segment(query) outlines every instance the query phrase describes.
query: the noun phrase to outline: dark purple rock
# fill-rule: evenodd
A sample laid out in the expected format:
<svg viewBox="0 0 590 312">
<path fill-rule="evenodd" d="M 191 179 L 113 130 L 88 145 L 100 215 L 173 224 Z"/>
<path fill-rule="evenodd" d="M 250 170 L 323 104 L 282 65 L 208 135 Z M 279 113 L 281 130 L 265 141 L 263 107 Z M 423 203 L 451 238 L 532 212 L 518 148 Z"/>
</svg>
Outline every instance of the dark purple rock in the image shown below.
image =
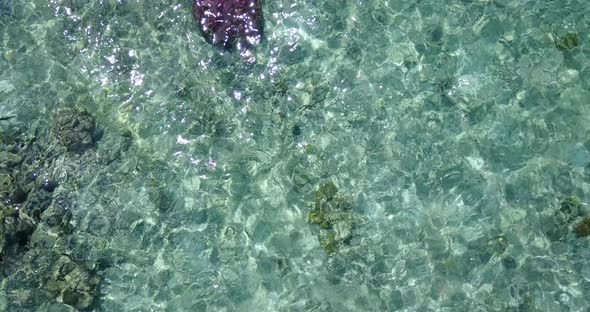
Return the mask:
<svg viewBox="0 0 590 312">
<path fill-rule="evenodd" d="M 227 50 L 231 49 L 235 47 L 239 50 L 247 49 L 251 46 L 257 44 L 261 41 L 263 32 L 263 19 L 261 10 L 259 0 L 195 0 L 193 6 L 193 13 L 196 20 L 199 24 L 200 30 L 206 40 L 213 45 L 222 47 Z"/>
</svg>

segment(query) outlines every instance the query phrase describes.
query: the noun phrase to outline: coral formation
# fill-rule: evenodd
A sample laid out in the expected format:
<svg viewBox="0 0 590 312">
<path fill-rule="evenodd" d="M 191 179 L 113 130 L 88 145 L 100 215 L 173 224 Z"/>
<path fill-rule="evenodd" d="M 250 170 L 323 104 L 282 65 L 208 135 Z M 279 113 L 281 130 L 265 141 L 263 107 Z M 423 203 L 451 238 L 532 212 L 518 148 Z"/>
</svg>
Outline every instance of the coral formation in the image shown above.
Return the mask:
<svg viewBox="0 0 590 312">
<path fill-rule="evenodd" d="M 54 150 L 43 145 L 50 140 L 46 137 L 34 136 L 41 131 L 20 129 L 17 119 L 14 125 L 0 127 L 0 209 L 0 261 L 6 293 L 11 297 L 10 310 L 28 311 L 37 309 L 40 302 L 47 302 L 55 298 L 54 305 L 62 305 L 61 310 L 75 309 L 82 310 L 92 308 L 100 278 L 97 270 L 83 262 L 66 255 L 73 249 L 73 241 L 69 239 L 74 229 L 71 222 L 73 203 L 69 198 L 68 181 L 55 179 L 54 171 L 59 154 L 54 154 Z M 69 110 L 61 111 L 54 121 L 53 131 L 60 143 L 73 152 L 79 152 L 89 144 L 94 127 L 94 121 L 89 115 Z M 61 157 L 60 164 L 67 161 Z"/>
<path fill-rule="evenodd" d="M 484 250 L 491 256 L 501 256 L 505 251 L 508 247 L 508 242 L 504 236 L 499 236 L 494 238 L 487 241 L 484 246 Z"/>
<path fill-rule="evenodd" d="M 15 253 L 16 251 L 9 252 L 9 249 L 17 250 L 23 248 L 28 242 L 29 238 L 35 227 L 34 221 L 25 213 L 19 211 L 12 207 L 2 207 L 0 211 L 0 261 L 2 261 L 6 253 Z"/>
<path fill-rule="evenodd" d="M 257 44 L 261 41 L 263 32 L 263 22 L 262 11 L 258 0 L 195 0 L 193 4 L 193 15 L 199 25 L 199 29 L 206 40 L 213 45 L 222 47 L 225 49 L 231 49 L 235 47 L 239 50 L 246 49 L 253 45 Z"/>
<path fill-rule="evenodd" d="M 51 274 L 45 284 L 48 291 L 55 296 L 57 301 L 68 305 L 80 310 L 86 309 L 92 306 L 96 296 L 97 287 L 100 281 L 100 279 L 97 274 L 82 264 L 77 262 L 68 255 L 63 255 L 54 262 Z"/>
<path fill-rule="evenodd" d="M 590 235 L 590 216 L 587 216 L 581 220 L 575 227 L 575 231 L 578 237 L 586 237 Z"/>
<path fill-rule="evenodd" d="M 568 197 L 563 201 L 561 202 L 559 212 L 565 218 L 565 222 L 570 222 L 574 219 L 581 215 L 581 209 L 582 205 L 578 198 L 572 197 Z"/>
<path fill-rule="evenodd" d="M 4 17 L 2 16 L 7 16 L 11 14 L 12 11 L 11 6 L 11 1 L 7 0 L 0 0 L 0 18 Z"/>
<path fill-rule="evenodd" d="M 183 203 L 182 199 L 178 198 L 176 195 L 166 184 L 154 179 L 152 179 L 149 184 L 149 198 L 159 210 L 163 212 L 168 210 L 174 207 L 182 205 Z"/>
<path fill-rule="evenodd" d="M 590 216 L 584 216 L 587 214 L 580 200 L 575 197 L 569 197 L 560 202 L 560 207 L 554 214 L 553 218 L 546 220 L 544 226 L 544 230 L 550 239 L 555 241 L 565 239 L 571 231 L 571 227 L 574 226 L 574 231 L 578 237 L 584 237 L 590 234 Z M 583 216 L 583 219 L 574 225 L 574 221 L 581 219 Z"/>
<path fill-rule="evenodd" d="M 81 154 L 94 144 L 95 134 L 95 122 L 93 117 L 88 112 L 75 110 L 70 108 L 65 108 L 60 110 L 59 110 L 53 120 L 52 129 L 53 134 L 58 140 L 61 145 L 65 147 L 68 151 Z"/>
<path fill-rule="evenodd" d="M 338 193 L 336 185 L 331 180 L 319 187 L 315 194 L 315 200 L 314 207 L 308 214 L 308 223 L 318 224 L 320 227 L 320 233 L 319 235 L 320 245 L 328 255 L 333 254 L 338 251 L 340 246 L 349 242 L 352 238 L 352 230 L 354 226 L 354 217 L 351 210 L 352 206 L 351 199 Z"/>
<path fill-rule="evenodd" d="M 560 50 L 564 51 L 566 50 L 570 50 L 578 46 L 579 43 L 577 34 L 573 33 L 567 33 L 567 34 L 561 37 L 559 37 L 555 43 L 556 47 Z"/>
<path fill-rule="evenodd" d="M 44 167 L 43 159 L 39 159 L 43 153 L 34 139 L 28 140 L 23 132 L 17 131 L 13 133 L 0 133 L 5 140 L 0 146 L 2 153 L 0 160 L 0 262 L 6 254 L 17 254 L 26 247 L 43 211 L 48 207 L 52 199 L 51 193 L 55 190 L 57 183 L 45 175 L 40 174 L 40 168 Z"/>
<path fill-rule="evenodd" d="M 133 137 L 130 131 L 127 130 L 123 131 L 115 131 L 108 131 L 101 139 L 101 144 L 97 146 L 96 155 L 97 162 L 103 165 L 109 165 L 121 157 L 123 153 L 127 151 L 130 147 L 133 141 Z"/>
</svg>

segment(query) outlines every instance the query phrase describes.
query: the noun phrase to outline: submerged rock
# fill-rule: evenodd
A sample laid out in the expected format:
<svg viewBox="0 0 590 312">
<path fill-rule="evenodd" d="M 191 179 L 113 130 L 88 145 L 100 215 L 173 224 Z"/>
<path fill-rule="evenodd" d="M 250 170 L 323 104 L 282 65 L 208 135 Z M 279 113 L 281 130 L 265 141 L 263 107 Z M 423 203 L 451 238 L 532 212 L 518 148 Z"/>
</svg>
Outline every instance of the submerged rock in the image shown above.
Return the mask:
<svg viewBox="0 0 590 312">
<path fill-rule="evenodd" d="M 213 45 L 222 47 L 229 50 L 235 47 L 239 50 L 246 49 L 253 45 L 257 44 L 261 41 L 263 32 L 263 18 L 259 0 L 195 0 L 193 4 L 193 14 L 199 25 L 199 29 L 206 40 Z"/>
</svg>

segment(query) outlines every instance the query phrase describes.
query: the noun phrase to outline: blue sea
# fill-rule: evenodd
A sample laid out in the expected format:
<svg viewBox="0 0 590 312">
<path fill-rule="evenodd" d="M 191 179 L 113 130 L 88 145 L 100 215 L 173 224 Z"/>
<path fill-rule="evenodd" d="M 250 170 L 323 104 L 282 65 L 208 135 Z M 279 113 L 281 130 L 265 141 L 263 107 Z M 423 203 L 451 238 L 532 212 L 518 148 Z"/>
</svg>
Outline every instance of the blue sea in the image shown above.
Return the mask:
<svg viewBox="0 0 590 312">
<path fill-rule="evenodd" d="M 439 311 L 443 312 L 590 311 L 590 47 L 590 3 L 586 0 L 339 0 L 261 0 L 265 35 L 248 57 L 207 44 L 192 15 L 191 0 L 0 0 L 0 235 L 0 311 L 175 311 L 315 311 Z"/>
</svg>

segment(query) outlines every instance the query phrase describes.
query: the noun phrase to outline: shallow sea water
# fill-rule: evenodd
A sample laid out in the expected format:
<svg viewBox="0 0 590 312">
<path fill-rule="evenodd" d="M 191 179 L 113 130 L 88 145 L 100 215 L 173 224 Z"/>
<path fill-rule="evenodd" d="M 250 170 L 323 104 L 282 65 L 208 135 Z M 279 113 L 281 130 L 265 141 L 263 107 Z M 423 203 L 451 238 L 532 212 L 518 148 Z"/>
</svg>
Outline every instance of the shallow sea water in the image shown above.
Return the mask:
<svg viewBox="0 0 590 312">
<path fill-rule="evenodd" d="M 62 190 L 74 200 L 71 223 L 74 229 L 65 243 L 68 254 L 80 261 L 107 261 L 93 311 L 590 311 L 590 238 L 577 238 L 571 224 L 565 226 L 567 233 L 557 239 L 544 229 L 566 197 L 579 197 L 587 214 L 590 200 L 590 5 L 584 0 L 552 1 L 498 0 L 407 1 L 395 0 L 354 1 L 286 0 L 262 1 L 266 39 L 252 51 L 257 62 L 248 65 L 237 53 L 224 53 L 204 42 L 192 17 L 190 1 L 58 0 L 0 0 L 0 117 L 13 115 L 44 141 L 54 115 L 61 107 L 80 107 L 92 113 L 103 135 L 81 158 L 65 156 L 55 166 Z M 350 239 L 328 255 L 319 243 L 320 226 L 306 222 L 318 187 L 331 181 L 350 199 L 355 222 Z M 44 283 L 20 285 L 17 275 L 3 276 L 0 308 L 6 311 L 71 311 L 54 300 L 31 300 Z M 117 137 L 121 132 L 133 138 L 129 150 L 118 152 Z M 578 45 L 565 48 L 558 45 L 569 34 L 576 34 Z M 27 265 L 31 249 L 22 256 Z"/>
</svg>

